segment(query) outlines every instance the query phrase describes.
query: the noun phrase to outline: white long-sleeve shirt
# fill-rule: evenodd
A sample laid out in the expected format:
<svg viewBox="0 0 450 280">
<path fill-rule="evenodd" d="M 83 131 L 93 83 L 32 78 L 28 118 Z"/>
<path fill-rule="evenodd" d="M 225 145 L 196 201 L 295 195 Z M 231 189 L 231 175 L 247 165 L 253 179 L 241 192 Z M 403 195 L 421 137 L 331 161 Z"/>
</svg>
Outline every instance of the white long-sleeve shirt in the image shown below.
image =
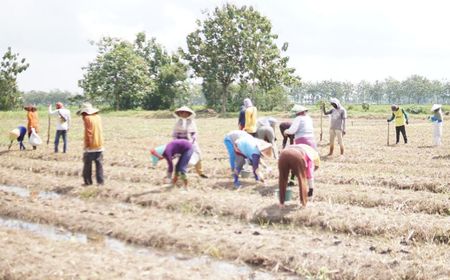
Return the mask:
<svg viewBox="0 0 450 280">
<path fill-rule="evenodd" d="M 60 109 L 52 110 L 50 106 L 48 111 L 49 115 L 53 115 L 57 116 L 58 120 L 56 126 L 56 130 L 68 130 L 70 125 L 71 115 L 70 117 L 70 112 L 69 110 L 64 108 Z"/>
<path fill-rule="evenodd" d="M 312 138 L 314 137 L 313 122 L 310 116 L 306 115 L 301 115 L 296 117 L 293 121 L 291 125 L 284 133 L 289 134 L 295 134 L 295 139 L 297 139 L 303 137 Z"/>
</svg>

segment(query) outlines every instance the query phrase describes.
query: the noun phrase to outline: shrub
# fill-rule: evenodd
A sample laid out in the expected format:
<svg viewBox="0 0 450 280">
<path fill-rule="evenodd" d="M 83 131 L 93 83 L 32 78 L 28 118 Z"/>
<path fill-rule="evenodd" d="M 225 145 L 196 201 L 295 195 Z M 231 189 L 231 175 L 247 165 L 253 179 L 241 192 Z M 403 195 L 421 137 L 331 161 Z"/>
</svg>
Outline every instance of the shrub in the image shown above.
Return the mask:
<svg viewBox="0 0 450 280">
<path fill-rule="evenodd" d="M 423 108 L 420 107 L 415 105 L 413 105 L 411 106 L 406 108 L 405 110 L 409 113 L 413 114 L 417 114 L 426 113 Z"/>
<path fill-rule="evenodd" d="M 370 105 L 367 103 L 362 103 L 362 105 L 361 105 L 364 112 L 366 112 L 370 109 Z"/>
</svg>

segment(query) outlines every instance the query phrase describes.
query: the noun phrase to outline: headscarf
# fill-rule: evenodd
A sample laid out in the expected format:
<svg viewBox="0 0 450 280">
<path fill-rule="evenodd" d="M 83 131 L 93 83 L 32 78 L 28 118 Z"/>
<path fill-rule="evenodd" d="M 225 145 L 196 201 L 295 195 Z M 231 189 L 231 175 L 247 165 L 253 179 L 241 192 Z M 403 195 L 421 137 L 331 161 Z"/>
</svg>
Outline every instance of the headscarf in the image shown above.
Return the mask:
<svg viewBox="0 0 450 280">
<path fill-rule="evenodd" d="M 151 149 L 151 158 L 153 166 L 156 166 L 159 160 L 160 160 L 155 154 L 162 156 L 165 150 L 166 146 L 167 145 L 162 145 L 155 148 Z"/>
<path fill-rule="evenodd" d="M 245 107 L 246 108 L 253 107 L 252 101 L 248 98 L 245 98 L 243 102 Z"/>
</svg>

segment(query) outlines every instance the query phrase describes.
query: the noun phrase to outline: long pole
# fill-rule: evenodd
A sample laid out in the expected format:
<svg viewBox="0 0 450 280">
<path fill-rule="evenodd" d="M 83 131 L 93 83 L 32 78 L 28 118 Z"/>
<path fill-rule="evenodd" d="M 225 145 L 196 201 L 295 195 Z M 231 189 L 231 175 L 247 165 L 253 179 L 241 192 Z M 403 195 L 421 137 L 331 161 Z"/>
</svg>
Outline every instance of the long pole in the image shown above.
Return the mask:
<svg viewBox="0 0 450 280">
<path fill-rule="evenodd" d="M 322 141 L 323 128 L 322 125 L 322 117 L 323 113 L 322 112 L 322 108 L 320 108 L 320 141 Z"/>
<path fill-rule="evenodd" d="M 49 144 L 50 136 L 50 131 L 51 121 L 51 117 L 49 113 L 48 118 L 48 123 L 47 138 L 47 145 Z"/>
<path fill-rule="evenodd" d="M 388 121 L 387 125 L 388 123 L 387 130 L 387 146 L 389 146 L 389 127 L 390 123 Z"/>
</svg>

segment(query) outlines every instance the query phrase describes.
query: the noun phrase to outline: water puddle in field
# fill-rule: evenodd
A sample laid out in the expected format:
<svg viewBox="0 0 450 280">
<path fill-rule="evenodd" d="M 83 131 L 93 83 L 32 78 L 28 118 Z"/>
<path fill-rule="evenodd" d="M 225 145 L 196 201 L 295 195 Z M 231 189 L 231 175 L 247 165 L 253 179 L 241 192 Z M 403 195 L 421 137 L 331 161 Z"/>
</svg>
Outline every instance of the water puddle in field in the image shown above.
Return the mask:
<svg viewBox="0 0 450 280">
<path fill-rule="evenodd" d="M 4 227 L 12 229 L 24 230 L 51 240 L 75 242 L 95 246 L 102 246 L 108 249 L 121 253 L 126 253 L 152 257 L 156 258 L 182 266 L 182 267 L 196 270 L 206 266 L 217 275 L 225 275 L 229 278 L 254 279 L 278 279 L 282 274 L 275 275 L 265 272 L 257 270 L 246 265 L 239 265 L 223 261 L 217 261 L 207 256 L 191 257 L 178 253 L 172 254 L 156 250 L 141 246 L 129 244 L 120 240 L 101 235 L 92 234 L 75 233 L 62 228 L 46 225 L 28 222 L 22 220 L 0 217 L 0 227 Z M 296 279 L 289 275 L 283 275 L 284 279 Z"/>
<path fill-rule="evenodd" d="M 60 195 L 56 193 L 51 191 L 47 191 L 35 192 L 31 191 L 31 192 L 27 189 L 22 187 L 10 186 L 0 185 L 0 191 L 8 192 L 9 193 L 13 193 L 21 197 L 37 197 L 43 199 L 51 199 L 58 198 L 61 196 Z"/>
</svg>

